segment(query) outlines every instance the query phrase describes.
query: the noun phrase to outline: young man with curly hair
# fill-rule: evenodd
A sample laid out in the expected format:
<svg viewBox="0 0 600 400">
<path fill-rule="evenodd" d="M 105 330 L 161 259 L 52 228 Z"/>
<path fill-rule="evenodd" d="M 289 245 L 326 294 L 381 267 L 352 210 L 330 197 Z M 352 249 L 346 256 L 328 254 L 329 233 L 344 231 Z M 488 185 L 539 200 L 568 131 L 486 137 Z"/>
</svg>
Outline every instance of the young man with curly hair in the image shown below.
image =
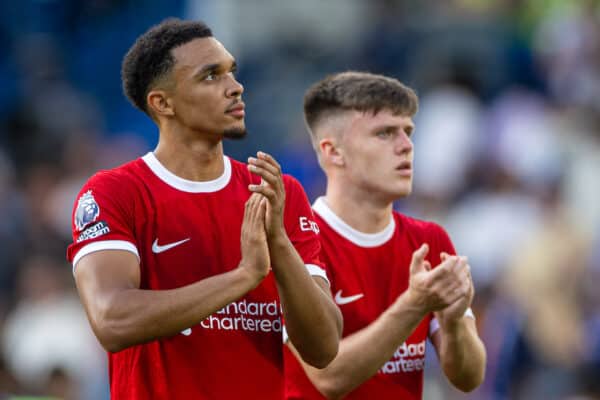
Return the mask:
<svg viewBox="0 0 600 400">
<path fill-rule="evenodd" d="M 283 378 L 282 331 L 283 319 L 291 340 L 306 363 L 321 369 L 336 355 L 342 322 L 339 311 L 332 301 L 320 257 L 320 242 L 311 224 L 313 216 L 302 187 L 294 179 L 281 173 L 281 168 L 270 155 L 260 152 L 245 165 L 223 155 L 222 138 L 239 138 L 245 136 L 243 86 L 235 79 L 236 61 L 204 23 L 171 19 L 159 24 L 140 36 L 124 58 L 122 72 L 124 91 L 134 105 L 151 117 L 160 130 L 157 148 L 142 157 L 112 170 L 97 172 L 83 187 L 73 210 L 73 242 L 68 249 L 68 259 L 72 262 L 77 288 L 95 335 L 109 353 L 111 399 L 229 399 L 240 398 L 281 399 Z"/>
</svg>

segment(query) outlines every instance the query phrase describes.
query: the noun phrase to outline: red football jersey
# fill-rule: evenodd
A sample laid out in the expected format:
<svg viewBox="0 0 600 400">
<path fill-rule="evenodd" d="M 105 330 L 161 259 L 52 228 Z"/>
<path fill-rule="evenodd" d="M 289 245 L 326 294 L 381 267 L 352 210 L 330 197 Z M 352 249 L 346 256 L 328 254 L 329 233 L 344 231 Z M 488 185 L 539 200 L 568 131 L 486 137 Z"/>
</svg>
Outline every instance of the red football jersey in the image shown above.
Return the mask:
<svg viewBox="0 0 600 400">
<path fill-rule="evenodd" d="M 237 268 L 241 259 L 240 238 L 245 203 L 250 195 L 247 184 L 260 182 L 260 177 L 249 172 L 245 164 L 224 157 L 224 173 L 216 180 L 205 182 L 193 182 L 177 177 L 160 164 L 153 152 L 113 170 L 98 172 L 83 186 L 73 212 L 73 242 L 66 252 L 75 269 L 80 258 L 97 250 L 118 249 L 131 251 L 138 256 L 141 274 L 141 289 L 162 290 L 176 288 Z M 269 274 L 260 285 L 245 296 L 177 335 L 134 346 L 116 353 L 109 353 L 109 372 L 112 399 L 281 399 L 283 388 L 282 323 L 279 299 L 273 274 Z M 286 195 L 284 223 L 289 238 L 313 275 L 325 276 L 319 258 L 320 246 L 311 208 L 300 184 L 289 176 L 284 176 Z"/>
<path fill-rule="evenodd" d="M 323 198 L 319 198 L 313 206 L 322 244 L 321 258 L 325 262 L 327 273 L 335 300 L 343 314 L 344 324 L 344 337 L 364 328 L 376 319 L 409 287 L 409 269 L 413 252 L 425 242 L 431 247 L 427 258 L 433 266 L 440 264 L 440 252 L 456 253 L 447 233 L 438 224 L 417 220 L 394 212 L 387 227 L 381 232 L 373 234 L 361 233 L 342 221 L 328 206 Z M 346 399 L 382 399 L 389 398 L 409 400 L 422 398 L 426 338 L 438 327 L 432 314 L 428 314 L 408 338 L 374 376 L 350 393 Z M 312 384 L 293 354 L 286 347 L 284 354 L 285 359 L 286 399 L 324 399 Z"/>
</svg>

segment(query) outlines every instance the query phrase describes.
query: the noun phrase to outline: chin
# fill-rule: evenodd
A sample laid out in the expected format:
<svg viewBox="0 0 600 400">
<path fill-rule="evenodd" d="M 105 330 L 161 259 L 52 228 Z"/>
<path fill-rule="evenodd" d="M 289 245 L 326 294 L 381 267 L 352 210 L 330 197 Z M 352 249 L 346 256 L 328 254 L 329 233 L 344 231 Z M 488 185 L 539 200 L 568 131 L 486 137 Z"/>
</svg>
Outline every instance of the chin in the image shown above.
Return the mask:
<svg viewBox="0 0 600 400">
<path fill-rule="evenodd" d="M 234 139 L 240 139 L 244 138 L 247 134 L 247 129 L 246 131 L 245 126 L 241 126 L 231 127 L 224 130 L 223 135 L 225 138 Z"/>
<path fill-rule="evenodd" d="M 400 188 L 395 188 L 397 189 L 393 191 L 393 196 L 394 196 L 396 200 L 401 199 L 407 197 L 411 194 L 412 190 L 412 187 L 398 187 Z"/>
</svg>

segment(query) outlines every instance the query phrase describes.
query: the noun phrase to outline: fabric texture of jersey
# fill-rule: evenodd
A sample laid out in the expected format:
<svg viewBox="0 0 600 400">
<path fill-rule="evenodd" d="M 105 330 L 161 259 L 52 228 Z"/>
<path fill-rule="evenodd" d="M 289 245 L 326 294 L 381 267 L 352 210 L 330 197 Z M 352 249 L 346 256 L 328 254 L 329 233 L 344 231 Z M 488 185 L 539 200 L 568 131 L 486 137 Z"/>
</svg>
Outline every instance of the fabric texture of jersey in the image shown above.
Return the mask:
<svg viewBox="0 0 600 400">
<path fill-rule="evenodd" d="M 240 237 L 245 203 L 249 196 L 248 183 L 260 183 L 260 177 L 249 173 L 245 164 L 224 157 L 224 174 L 217 179 L 207 182 L 194 182 L 179 178 L 164 168 L 151 152 L 143 157 L 112 170 L 98 172 L 83 186 L 73 212 L 73 242 L 67 250 L 67 258 L 77 269 L 77 262 L 85 255 L 99 250 L 116 249 L 130 251 L 138 256 L 141 275 L 140 289 L 163 290 L 177 288 L 237 268 L 241 258 Z M 274 278 L 271 272 L 261 284 L 242 298 L 178 334 L 109 354 L 109 372 L 112 399 L 281 399 L 283 389 L 282 322 L 280 304 Z M 320 244 L 314 224 L 312 211 L 302 187 L 291 177 L 283 175 L 286 192 L 284 223 L 289 238 L 313 275 L 325 275 L 319 258 Z"/>
<path fill-rule="evenodd" d="M 409 269 L 413 252 L 424 243 L 429 243 L 430 250 L 427 258 L 433 267 L 440 263 L 440 252 L 456 253 L 447 233 L 437 224 L 418 220 L 394 212 L 387 227 L 381 232 L 374 234 L 365 234 L 355 230 L 345 223 L 328 207 L 323 198 L 319 198 L 313 206 L 322 244 L 321 258 L 325 263 L 334 298 L 343 314 L 344 324 L 343 338 L 362 329 L 379 317 L 409 286 Z M 397 350 L 389 361 L 385 363 L 375 375 L 345 397 L 347 399 L 384 399 L 389 398 L 409 400 L 422 398 L 424 365 L 425 361 L 425 344 L 430 332 L 433 314 L 428 314 L 405 342 Z M 295 357 L 286 347 L 284 353 L 285 363 L 286 399 L 324 399 L 312 384 Z"/>
</svg>

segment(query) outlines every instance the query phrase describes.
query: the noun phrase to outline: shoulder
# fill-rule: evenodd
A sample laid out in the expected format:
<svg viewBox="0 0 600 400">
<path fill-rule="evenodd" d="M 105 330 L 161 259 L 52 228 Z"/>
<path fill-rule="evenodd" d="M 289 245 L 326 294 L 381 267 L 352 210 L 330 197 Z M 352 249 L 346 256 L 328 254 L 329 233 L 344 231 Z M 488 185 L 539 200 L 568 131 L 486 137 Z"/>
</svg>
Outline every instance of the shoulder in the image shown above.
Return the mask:
<svg viewBox="0 0 600 400">
<path fill-rule="evenodd" d="M 78 206 L 83 201 L 93 201 L 105 204 L 119 204 L 122 208 L 132 204 L 134 198 L 139 191 L 140 183 L 143 179 L 141 159 L 137 159 L 112 169 L 100 170 L 88 179 L 79 192 L 75 205 Z"/>
<path fill-rule="evenodd" d="M 406 237 L 418 247 L 422 243 L 428 243 L 431 247 L 430 253 L 438 255 L 441 251 L 451 254 L 455 253 L 454 246 L 447 232 L 442 226 L 435 222 L 413 218 L 394 211 L 394 216 L 398 225 L 398 229 L 402 237 Z M 440 261 L 435 258 L 436 265 Z"/>
<path fill-rule="evenodd" d="M 408 216 L 404 214 L 394 211 L 393 214 L 399 229 L 408 231 L 414 234 L 417 234 L 423 238 L 429 238 L 434 237 L 447 236 L 447 232 L 442 226 L 435 222 L 420 219 Z"/>
<path fill-rule="evenodd" d="M 242 170 L 247 171 L 246 163 L 241 162 L 231 157 L 225 155 L 224 158 L 229 160 L 232 170 L 237 171 Z"/>
<path fill-rule="evenodd" d="M 310 203 L 305 191 L 303 187 L 299 181 L 294 177 L 287 174 L 283 174 L 282 177 L 286 194 L 286 203 L 297 203 L 302 205 L 302 207 L 308 207 L 310 210 Z"/>
<path fill-rule="evenodd" d="M 142 161 L 140 158 L 111 169 L 101 170 L 88 179 L 86 185 L 91 185 L 108 186 L 118 184 L 127 184 L 136 180 L 136 177 L 139 176 L 139 170 L 141 167 Z"/>
<path fill-rule="evenodd" d="M 301 184 L 296 178 L 291 175 L 287 174 L 283 174 L 282 177 L 286 189 L 291 188 L 289 189 L 299 190 L 303 191 L 303 188 Z"/>
<path fill-rule="evenodd" d="M 231 171 L 231 179 L 235 181 L 243 183 L 245 185 L 252 183 L 255 184 L 259 184 L 261 179 L 260 176 L 251 173 L 248 169 L 247 164 L 234 159 L 228 156 L 225 156 L 225 160 L 229 160 Z"/>
</svg>

